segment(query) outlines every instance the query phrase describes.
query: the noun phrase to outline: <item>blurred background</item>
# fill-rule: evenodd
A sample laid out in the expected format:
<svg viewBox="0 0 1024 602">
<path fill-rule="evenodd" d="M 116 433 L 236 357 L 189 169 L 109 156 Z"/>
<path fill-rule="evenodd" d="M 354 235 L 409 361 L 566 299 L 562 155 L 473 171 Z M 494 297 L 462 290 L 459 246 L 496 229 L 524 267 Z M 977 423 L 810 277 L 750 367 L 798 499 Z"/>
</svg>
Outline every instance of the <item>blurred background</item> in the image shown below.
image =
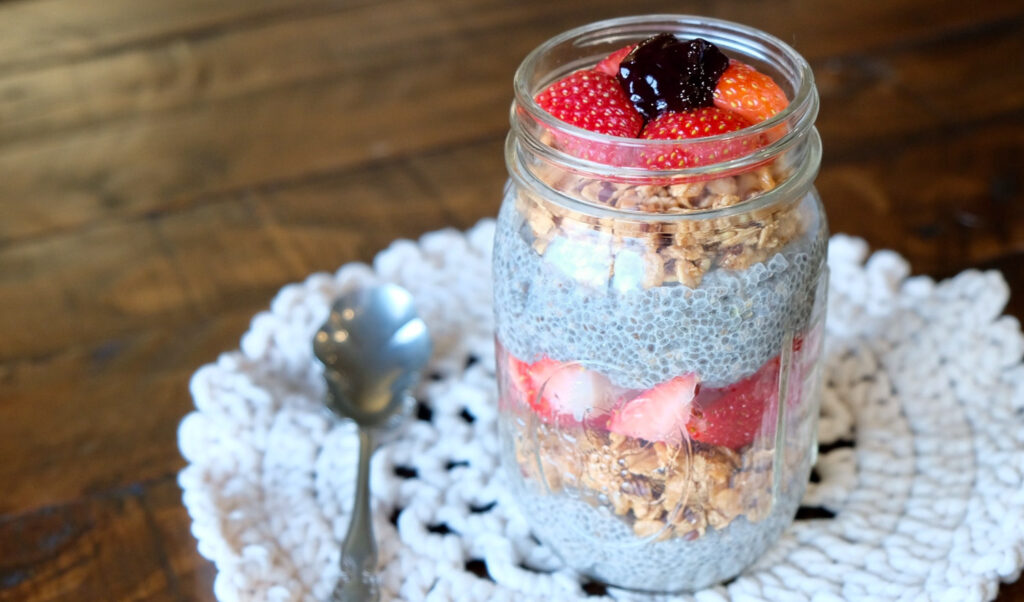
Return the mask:
<svg viewBox="0 0 1024 602">
<path fill-rule="evenodd" d="M 941 277 L 976 267 L 1002 269 L 1013 290 L 1010 312 L 1024 317 L 1024 6 L 1019 0 L 962 1 L 732 0 L 554 2 L 533 0 L 0 0 L 0 483 L 0 600 L 211 600 L 212 567 L 198 556 L 174 476 L 183 465 L 175 440 L 177 424 L 193 405 L 186 386 L 194 369 L 230 348 L 282 285 L 351 261 L 369 260 L 393 240 L 445 227 L 465 228 L 496 213 L 505 176 L 502 152 L 514 69 L 531 48 L 565 29 L 608 17 L 661 12 L 701 14 L 744 22 L 784 39 L 805 56 L 815 70 L 822 107 L 818 122 L 826 151 L 818 183 L 833 229 L 903 253 L 916 272 Z M 1006 588 L 1000 599 L 1024 600 L 1024 587 Z"/>
</svg>

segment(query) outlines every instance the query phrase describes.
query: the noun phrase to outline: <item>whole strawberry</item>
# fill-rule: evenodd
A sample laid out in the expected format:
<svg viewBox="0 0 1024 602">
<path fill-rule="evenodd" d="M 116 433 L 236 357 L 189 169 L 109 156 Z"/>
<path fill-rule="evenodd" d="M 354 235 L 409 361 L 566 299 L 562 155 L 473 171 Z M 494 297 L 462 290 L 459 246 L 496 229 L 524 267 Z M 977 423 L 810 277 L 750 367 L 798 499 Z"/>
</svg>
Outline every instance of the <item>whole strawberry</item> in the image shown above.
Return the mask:
<svg viewBox="0 0 1024 602">
<path fill-rule="evenodd" d="M 577 127 L 593 132 L 622 137 L 636 137 L 643 126 L 643 118 L 634 108 L 614 76 L 593 69 L 577 71 L 548 87 L 536 96 L 535 100 L 541 108 L 560 120 Z"/>
<path fill-rule="evenodd" d="M 694 140 L 740 130 L 750 125 L 745 119 L 731 112 L 714 107 L 703 107 L 696 110 L 664 113 L 648 123 L 641 134 L 641 138 L 655 140 Z M 646 167 L 654 169 L 675 169 L 695 167 L 717 163 L 748 154 L 757 147 L 756 141 L 749 138 L 741 138 L 736 140 L 699 142 L 676 146 L 667 146 L 657 153 L 647 152 L 643 158 Z"/>
<path fill-rule="evenodd" d="M 609 55 L 595 66 L 595 70 L 617 77 L 622 60 L 632 52 L 636 48 L 636 44 L 630 44 L 614 52 Z"/>
<path fill-rule="evenodd" d="M 714 106 L 730 111 L 741 116 L 751 123 L 756 123 L 766 120 L 786 108 L 788 100 L 784 92 L 771 77 L 739 61 L 731 59 L 728 67 L 720 77 L 714 91 Z"/>
</svg>

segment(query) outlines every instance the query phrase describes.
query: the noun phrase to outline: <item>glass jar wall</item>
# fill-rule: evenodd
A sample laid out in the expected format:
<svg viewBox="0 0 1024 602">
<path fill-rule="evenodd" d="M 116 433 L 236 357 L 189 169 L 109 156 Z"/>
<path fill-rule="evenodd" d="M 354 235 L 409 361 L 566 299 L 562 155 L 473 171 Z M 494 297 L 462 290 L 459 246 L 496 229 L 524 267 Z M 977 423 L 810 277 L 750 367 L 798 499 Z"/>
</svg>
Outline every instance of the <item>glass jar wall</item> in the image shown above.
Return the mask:
<svg viewBox="0 0 1024 602">
<path fill-rule="evenodd" d="M 547 42 L 528 56 L 516 74 L 512 124 L 506 148 L 510 179 L 498 219 L 494 254 L 495 310 L 503 462 L 522 510 L 538 536 L 576 570 L 616 586 L 653 591 L 694 590 L 735 576 L 769 547 L 792 520 L 808 480 L 816 443 L 825 288 L 826 221 L 813 184 L 820 160 L 820 142 L 813 125 L 818 99 L 807 63 L 780 40 L 741 25 L 696 17 L 656 16 L 605 21 L 570 31 Z M 586 131 L 556 120 L 534 103 L 536 93 L 574 70 L 595 64 L 612 51 L 664 31 L 683 39 L 701 37 L 774 78 L 790 98 L 787 109 L 765 121 L 733 133 L 682 142 L 617 138 Z M 749 151 L 684 169 L 650 170 L 648 158 L 674 152 L 703 154 L 726 143 Z"/>
</svg>

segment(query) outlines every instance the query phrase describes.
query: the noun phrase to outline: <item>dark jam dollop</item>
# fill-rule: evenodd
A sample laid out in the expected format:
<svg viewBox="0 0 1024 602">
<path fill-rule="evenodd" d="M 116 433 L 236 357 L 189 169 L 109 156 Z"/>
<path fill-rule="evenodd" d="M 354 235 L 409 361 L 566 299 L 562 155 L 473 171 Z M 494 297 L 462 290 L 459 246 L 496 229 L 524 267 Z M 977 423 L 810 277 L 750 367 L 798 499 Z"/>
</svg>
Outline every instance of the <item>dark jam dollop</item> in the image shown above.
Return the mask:
<svg viewBox="0 0 1024 602">
<path fill-rule="evenodd" d="M 701 38 L 683 42 L 667 32 L 643 41 L 620 62 L 618 77 L 619 82 L 638 111 L 649 120 L 666 111 L 684 111 L 713 105 L 713 93 L 719 79 L 728 66 L 730 60 L 715 45 Z"/>
</svg>

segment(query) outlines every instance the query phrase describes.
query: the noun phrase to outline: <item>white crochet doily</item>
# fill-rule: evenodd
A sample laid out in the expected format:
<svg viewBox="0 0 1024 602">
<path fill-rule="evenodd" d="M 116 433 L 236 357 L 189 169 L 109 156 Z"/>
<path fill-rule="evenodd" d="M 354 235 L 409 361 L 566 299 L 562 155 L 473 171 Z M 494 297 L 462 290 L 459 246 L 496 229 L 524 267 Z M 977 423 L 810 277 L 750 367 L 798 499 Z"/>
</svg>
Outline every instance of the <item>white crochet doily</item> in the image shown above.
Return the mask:
<svg viewBox="0 0 1024 602">
<path fill-rule="evenodd" d="M 1009 290 L 999 273 L 966 272 L 944 283 L 909 275 L 907 263 L 892 251 L 868 255 L 864 241 L 838 235 L 829 242 L 830 290 L 827 324 L 826 386 L 820 428 L 821 451 L 802 515 L 769 552 L 734 582 L 688 596 L 653 598 L 585 582 L 535 540 L 505 490 L 497 454 L 490 273 L 493 221 L 484 221 L 467 232 L 448 230 L 427 234 L 419 242 L 399 241 L 377 256 L 372 267 L 354 263 L 282 289 L 267 311 L 256 316 L 237 350 L 198 370 L 190 384 L 196 408 L 180 425 L 179 445 L 189 464 L 179 476 L 200 553 L 216 563 L 215 593 L 219 600 L 325 601 L 338 576 L 338 552 L 352 502 L 356 441 L 352 424 L 333 422 L 320 407 L 325 389 L 311 351 L 311 339 L 338 293 L 376 278 L 398 283 L 410 289 L 435 339 L 435 358 L 416 396 L 420 403 L 401 437 L 378 450 L 372 461 L 373 502 L 384 600 L 698 600 L 983 600 L 995 597 L 1000 582 L 1016 579 L 1024 562 L 1024 343 L 1017 320 L 1001 315 Z"/>
</svg>

